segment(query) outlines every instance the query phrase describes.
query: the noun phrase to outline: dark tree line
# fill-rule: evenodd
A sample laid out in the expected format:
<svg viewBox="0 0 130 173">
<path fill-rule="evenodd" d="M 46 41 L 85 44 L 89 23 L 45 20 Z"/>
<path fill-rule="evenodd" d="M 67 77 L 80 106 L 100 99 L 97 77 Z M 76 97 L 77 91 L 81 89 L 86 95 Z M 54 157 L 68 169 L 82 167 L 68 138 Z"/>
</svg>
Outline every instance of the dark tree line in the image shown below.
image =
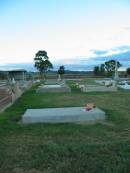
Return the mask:
<svg viewBox="0 0 130 173">
<path fill-rule="evenodd" d="M 95 66 L 94 69 L 94 74 L 97 75 L 104 75 L 105 73 L 105 68 L 104 64 L 99 65 L 101 66 Z"/>
<path fill-rule="evenodd" d="M 113 76 L 115 71 L 116 65 L 116 61 L 114 60 L 108 60 L 110 61 L 106 61 L 105 63 L 98 66 L 95 66 L 94 69 L 94 73 L 95 75 L 99 75 L 104 76 L 104 75 L 109 76 Z M 117 63 L 117 68 L 121 67 L 122 66 L 118 60 Z"/>
<path fill-rule="evenodd" d="M 35 65 L 35 66 L 39 72 L 42 77 L 43 75 L 45 79 L 45 75 L 47 71 L 53 68 L 53 64 L 50 61 L 46 51 L 41 50 L 37 52 L 34 59 Z M 120 62 L 118 61 L 112 60 L 108 60 L 110 61 L 107 61 L 103 64 L 96 66 L 95 66 L 93 71 L 94 73 L 94 75 L 99 76 L 105 76 L 112 77 L 114 74 L 116 66 L 116 62 L 117 64 L 117 69 L 122 66 Z M 58 70 L 58 75 L 59 73 L 60 77 L 65 73 L 65 69 L 64 66 L 60 66 Z M 126 74 L 129 75 L 130 75 L 130 67 L 126 70 Z"/>
</svg>

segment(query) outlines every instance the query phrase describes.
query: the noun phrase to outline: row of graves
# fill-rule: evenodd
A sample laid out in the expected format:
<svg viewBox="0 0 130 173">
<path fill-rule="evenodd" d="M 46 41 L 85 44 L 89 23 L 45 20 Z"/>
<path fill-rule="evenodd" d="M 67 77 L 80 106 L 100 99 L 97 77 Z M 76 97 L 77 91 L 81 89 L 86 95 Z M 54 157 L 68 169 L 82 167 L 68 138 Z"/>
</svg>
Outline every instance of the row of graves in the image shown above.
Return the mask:
<svg viewBox="0 0 130 173">
<path fill-rule="evenodd" d="M 102 80 L 95 80 L 96 83 L 101 85 L 104 86 L 109 87 L 113 87 L 113 86 L 117 88 L 117 89 L 120 88 L 126 90 L 130 90 L 130 79 L 128 78 L 119 78 L 115 80 L 110 78 L 106 78 Z"/>
<path fill-rule="evenodd" d="M 88 103 L 83 107 L 71 107 L 65 108 L 67 107 L 59 108 L 49 108 L 31 109 L 27 109 L 23 116 L 22 117 L 22 123 L 26 124 L 31 123 L 81 123 L 103 121 L 106 119 L 106 115 L 104 111 L 96 107 L 97 106 L 93 103 Z M 105 79 L 103 80 L 96 80 L 95 83 L 90 85 L 83 81 L 75 81 L 77 87 L 81 89 L 82 92 L 116 92 L 119 86 L 122 81 L 117 81 Z M 71 95 L 71 89 L 67 84 L 65 80 L 46 80 L 43 84 L 39 85 L 37 89 L 36 88 L 36 93 L 52 93 L 50 94 L 57 93 L 70 93 Z M 14 100 L 20 96 L 23 92 L 32 85 L 28 85 L 25 81 L 24 85 L 17 82 L 14 84 L 13 82 L 12 87 L 13 85 L 13 91 L 11 87 L 11 93 L 9 89 L 8 91 L 10 100 Z"/>
<path fill-rule="evenodd" d="M 98 108 L 92 103 L 89 103 L 83 107 L 71 107 L 65 108 L 67 107 L 59 108 L 54 108 L 28 109 L 26 111 L 22 117 L 22 121 L 24 124 L 33 123 L 86 123 L 91 122 L 104 121 L 106 116 L 104 111 Z M 71 88 L 67 85 L 65 80 L 48 80 L 43 84 L 42 84 L 36 89 L 36 93 L 52 93 L 50 94 L 57 93 L 70 93 L 71 95 Z"/>
<path fill-rule="evenodd" d="M 33 82 L 31 81 L 22 81 L 24 80 L 18 81 L 13 80 L 15 79 L 9 79 L 11 80 L 6 81 L 8 80 L 4 80 L 0 81 L 0 112 L 4 111 L 7 107 L 11 106 L 21 95 L 33 85 Z"/>
<path fill-rule="evenodd" d="M 77 87 L 81 89 L 82 92 L 113 92 L 117 91 L 117 87 L 115 81 L 111 82 L 112 81 L 106 81 L 104 82 L 103 80 L 103 82 L 99 80 L 95 80 L 95 83 L 94 84 L 80 83 L 76 83 Z"/>
<path fill-rule="evenodd" d="M 118 89 L 119 88 L 126 90 L 130 90 L 130 81 L 128 78 L 127 80 L 121 79 L 116 80 L 108 78 L 106 78 L 102 80 L 95 80 L 95 84 L 90 84 L 79 82 L 76 83 L 76 86 L 80 89 L 81 89 L 82 92 L 116 92 Z"/>
</svg>

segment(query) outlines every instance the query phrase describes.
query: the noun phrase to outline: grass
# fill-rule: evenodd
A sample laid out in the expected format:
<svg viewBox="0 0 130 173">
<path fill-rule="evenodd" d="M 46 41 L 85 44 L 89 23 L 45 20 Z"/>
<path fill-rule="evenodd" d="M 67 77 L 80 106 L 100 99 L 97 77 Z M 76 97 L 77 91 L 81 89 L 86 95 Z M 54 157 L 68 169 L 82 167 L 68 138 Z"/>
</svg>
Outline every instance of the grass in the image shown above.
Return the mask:
<svg viewBox="0 0 130 173">
<path fill-rule="evenodd" d="M 35 90 L 37 86 L 33 87 L 28 91 L 9 108 L 5 112 L 0 114 L 0 173 L 71 173 L 126 173 L 130 172 L 130 109 L 129 105 L 130 101 L 130 91 L 119 90 L 118 92 L 108 93 L 81 93 L 75 86 L 73 82 L 68 82 L 72 89 L 72 93 L 64 94 L 36 94 Z M 106 111 L 107 115 L 107 123 L 105 124 L 98 123 L 93 125 L 87 124 L 82 125 L 80 124 L 68 124 L 70 123 L 62 124 L 34 124 L 24 125 L 18 122 L 27 108 L 71 107 L 72 106 L 83 106 L 88 102 L 94 102 L 97 106 Z"/>
</svg>

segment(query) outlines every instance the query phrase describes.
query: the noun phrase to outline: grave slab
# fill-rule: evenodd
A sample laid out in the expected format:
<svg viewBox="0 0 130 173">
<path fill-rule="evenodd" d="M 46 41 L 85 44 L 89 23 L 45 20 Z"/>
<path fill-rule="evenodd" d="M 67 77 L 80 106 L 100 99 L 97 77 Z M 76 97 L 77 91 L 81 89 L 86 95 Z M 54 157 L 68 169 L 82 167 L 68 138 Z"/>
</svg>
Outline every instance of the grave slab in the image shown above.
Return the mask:
<svg viewBox="0 0 130 173">
<path fill-rule="evenodd" d="M 38 93 L 47 93 L 45 92 L 54 93 L 58 93 L 71 92 L 71 90 L 69 86 L 67 85 L 60 85 L 56 84 L 54 85 L 43 85 L 39 86 L 37 90 L 35 91 Z"/>
<path fill-rule="evenodd" d="M 84 92 L 116 92 L 117 91 L 117 87 L 112 87 L 114 86 L 110 87 L 103 86 L 93 85 L 85 85 L 83 86 L 82 84 L 81 91 Z"/>
<path fill-rule="evenodd" d="M 45 83 L 45 85 L 58 85 L 65 84 L 65 80 L 46 80 Z"/>
<path fill-rule="evenodd" d="M 99 109 L 100 108 L 95 108 L 89 111 L 86 111 L 84 107 L 72 107 L 68 108 L 54 108 L 36 109 L 27 109 L 25 113 L 22 117 L 22 122 L 26 124 L 27 123 L 70 123 L 83 122 L 96 121 L 105 120 L 105 112 Z"/>
</svg>

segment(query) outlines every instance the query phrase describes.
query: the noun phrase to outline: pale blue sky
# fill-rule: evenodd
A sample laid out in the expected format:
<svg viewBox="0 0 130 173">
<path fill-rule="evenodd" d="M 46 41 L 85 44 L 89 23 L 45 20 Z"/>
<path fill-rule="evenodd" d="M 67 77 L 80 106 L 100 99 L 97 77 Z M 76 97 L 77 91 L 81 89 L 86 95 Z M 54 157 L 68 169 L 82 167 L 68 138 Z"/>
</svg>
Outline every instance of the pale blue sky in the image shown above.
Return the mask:
<svg viewBox="0 0 130 173">
<path fill-rule="evenodd" d="M 79 58 L 82 57 L 86 58 L 94 57 L 95 55 L 92 50 L 110 50 L 107 55 L 114 53 L 118 53 L 118 50 L 112 52 L 111 49 L 122 46 L 126 45 L 130 45 L 130 0 L 0 0 L 0 57 L 1 63 L 28 62 L 32 62 L 36 52 L 41 49 L 46 50 L 52 61 L 63 61 L 63 63 L 68 63 L 72 61 L 77 57 Z"/>
</svg>

